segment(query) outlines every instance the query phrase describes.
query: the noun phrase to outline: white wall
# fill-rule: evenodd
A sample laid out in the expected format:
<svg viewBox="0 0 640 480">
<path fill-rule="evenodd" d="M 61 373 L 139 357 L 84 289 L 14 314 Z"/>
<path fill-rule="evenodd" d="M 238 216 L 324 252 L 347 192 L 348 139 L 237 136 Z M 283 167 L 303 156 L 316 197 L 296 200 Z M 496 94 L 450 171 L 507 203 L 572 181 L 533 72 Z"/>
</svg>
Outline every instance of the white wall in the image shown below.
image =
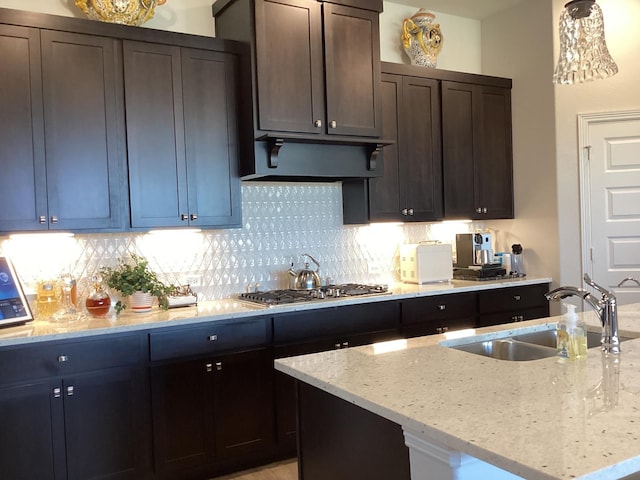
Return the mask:
<svg viewBox="0 0 640 480">
<path fill-rule="evenodd" d="M 560 276 L 559 261 L 555 143 L 555 123 L 554 90 L 551 78 L 553 71 L 553 38 L 555 34 L 549 1 L 524 2 L 509 10 L 483 21 L 482 68 L 485 74 L 508 77 L 513 79 L 512 93 L 514 173 L 515 220 L 487 222 L 489 227 L 497 231 L 499 240 L 509 246 L 513 243 L 521 243 L 525 250 L 525 257 L 530 275 L 551 275 L 557 282 Z"/>
<path fill-rule="evenodd" d="M 437 68 L 441 69 L 473 73 L 481 73 L 481 23 L 477 20 L 449 15 L 437 12 L 433 12 L 436 16 L 435 22 L 440 24 L 444 39 L 443 48 L 438 58 Z M 389 2 L 384 2 L 384 10 L 380 17 L 381 43 L 381 61 L 410 64 L 408 56 L 403 51 L 400 39 L 403 20 L 416 13 L 418 8 Z"/>
<path fill-rule="evenodd" d="M 555 87 L 557 176 L 558 180 L 558 203 L 560 258 L 560 278 L 563 284 L 581 284 L 582 269 L 580 243 L 581 230 L 580 213 L 577 114 L 588 113 L 640 109 L 640 88 L 638 88 L 640 76 L 640 63 L 637 58 L 640 47 L 640 35 L 637 28 L 637 20 L 640 15 L 640 0 L 597 0 L 604 14 L 606 38 L 609 51 L 619 67 L 619 73 L 613 77 L 588 83 L 568 86 L 564 85 Z M 561 0 L 553 0 L 553 16 L 557 23 L 565 1 Z M 554 60 L 558 50 L 558 42 L 556 37 Z"/>
<path fill-rule="evenodd" d="M 157 8 L 154 18 L 143 25 L 143 27 L 208 36 L 214 36 L 214 23 L 211 11 L 211 6 L 214 0 L 168 0 L 163 6 Z M 73 17 L 84 18 L 84 14 L 75 4 L 74 0 L 0 0 L 0 8 L 8 8 Z"/>
</svg>

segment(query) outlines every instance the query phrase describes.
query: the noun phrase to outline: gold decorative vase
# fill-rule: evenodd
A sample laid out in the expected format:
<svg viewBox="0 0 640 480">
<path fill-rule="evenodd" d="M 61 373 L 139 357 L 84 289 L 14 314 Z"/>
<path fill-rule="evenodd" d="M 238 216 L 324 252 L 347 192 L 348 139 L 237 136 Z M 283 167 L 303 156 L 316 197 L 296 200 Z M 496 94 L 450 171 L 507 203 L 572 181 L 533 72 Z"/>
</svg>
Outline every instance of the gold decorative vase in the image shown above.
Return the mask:
<svg viewBox="0 0 640 480">
<path fill-rule="evenodd" d="M 442 48 L 443 42 L 443 38 L 439 23 L 434 23 L 435 15 L 423 9 L 421 9 L 411 17 L 404 19 L 402 26 L 402 31 L 401 40 L 405 53 L 409 56 L 412 65 L 415 65 L 435 68 L 437 63 L 437 57 Z"/>
<path fill-rule="evenodd" d="M 79 8 L 91 19 L 105 22 L 137 26 L 142 24 L 153 17 L 156 6 L 163 5 L 167 0 L 75 0 L 75 5 Z"/>
</svg>

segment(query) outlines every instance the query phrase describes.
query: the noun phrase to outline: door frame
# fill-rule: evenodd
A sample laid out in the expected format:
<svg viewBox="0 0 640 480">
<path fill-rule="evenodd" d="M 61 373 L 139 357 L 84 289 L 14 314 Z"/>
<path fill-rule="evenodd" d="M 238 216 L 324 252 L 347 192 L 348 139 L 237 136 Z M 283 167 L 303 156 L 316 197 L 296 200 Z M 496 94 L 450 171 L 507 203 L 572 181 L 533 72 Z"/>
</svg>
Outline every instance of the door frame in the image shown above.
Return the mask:
<svg viewBox="0 0 640 480">
<path fill-rule="evenodd" d="M 604 112 L 584 114 L 578 114 L 578 150 L 580 185 L 581 231 L 582 267 L 582 274 L 587 273 L 593 278 L 593 266 L 591 250 L 592 243 L 591 232 L 591 222 L 592 218 L 590 206 L 591 187 L 590 180 L 590 150 L 589 127 L 596 124 L 625 121 L 626 120 L 640 120 L 640 110 L 631 110 L 627 111 L 620 111 Z"/>
</svg>

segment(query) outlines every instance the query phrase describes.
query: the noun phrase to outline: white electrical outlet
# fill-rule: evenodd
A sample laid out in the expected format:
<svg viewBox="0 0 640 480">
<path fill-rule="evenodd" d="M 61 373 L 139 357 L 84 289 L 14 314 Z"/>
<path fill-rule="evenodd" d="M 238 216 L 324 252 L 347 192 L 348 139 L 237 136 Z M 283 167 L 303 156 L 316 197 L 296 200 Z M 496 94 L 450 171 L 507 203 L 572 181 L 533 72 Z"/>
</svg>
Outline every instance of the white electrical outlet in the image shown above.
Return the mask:
<svg viewBox="0 0 640 480">
<path fill-rule="evenodd" d="M 186 285 L 188 284 L 189 286 L 193 287 L 197 287 L 201 286 L 202 282 L 202 276 L 200 275 L 185 275 L 184 274 L 182 283 Z"/>
<path fill-rule="evenodd" d="M 380 264 L 378 263 L 369 263 L 368 266 L 368 273 L 371 274 L 379 274 L 381 271 Z"/>
</svg>

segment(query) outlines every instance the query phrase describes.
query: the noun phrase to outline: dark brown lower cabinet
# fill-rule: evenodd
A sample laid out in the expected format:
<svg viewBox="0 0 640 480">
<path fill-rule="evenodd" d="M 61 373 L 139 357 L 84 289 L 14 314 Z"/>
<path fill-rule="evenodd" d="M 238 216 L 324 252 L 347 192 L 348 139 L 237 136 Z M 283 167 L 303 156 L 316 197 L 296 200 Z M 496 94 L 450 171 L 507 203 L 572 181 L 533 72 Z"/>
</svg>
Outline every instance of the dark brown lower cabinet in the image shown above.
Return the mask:
<svg viewBox="0 0 640 480">
<path fill-rule="evenodd" d="M 399 316 L 398 303 L 393 301 L 330 308 L 278 315 L 274 319 L 274 357 L 280 358 L 369 344 L 399 338 L 398 322 Z M 280 456 L 295 456 L 297 435 L 295 382 L 293 378 L 279 372 L 275 372 L 277 451 Z"/>
<path fill-rule="evenodd" d="M 450 330 L 456 330 L 475 327 L 477 322 L 477 293 L 462 293 L 458 294 L 431 296 L 402 300 L 401 305 L 401 312 L 402 334 L 407 337 L 413 337 L 443 333 Z"/>
<path fill-rule="evenodd" d="M 152 475 L 150 429 L 146 407 L 149 403 L 147 375 L 144 369 L 123 367 L 28 383 L 0 388 L 0 468 L 3 478 L 11 479 L 126 480 L 151 479 Z"/>
<path fill-rule="evenodd" d="M 406 447 L 401 426 L 355 405 L 302 382 L 297 382 L 300 433 L 299 466 L 303 480 L 352 480 L 356 479 L 379 480 L 407 480 L 411 478 L 408 447 Z"/>
<path fill-rule="evenodd" d="M 272 454 L 273 434 L 272 358 L 269 349 L 264 348 L 244 352 L 192 359 L 151 367 L 152 403 L 157 477 L 171 480 L 207 478 L 216 474 L 243 468 L 268 458 Z"/>
<path fill-rule="evenodd" d="M 478 293 L 478 309 L 479 313 L 478 326 L 481 327 L 528 320 L 549 316 L 549 302 L 544 295 L 550 290 L 548 283 L 543 284 L 482 291 Z"/>
</svg>

